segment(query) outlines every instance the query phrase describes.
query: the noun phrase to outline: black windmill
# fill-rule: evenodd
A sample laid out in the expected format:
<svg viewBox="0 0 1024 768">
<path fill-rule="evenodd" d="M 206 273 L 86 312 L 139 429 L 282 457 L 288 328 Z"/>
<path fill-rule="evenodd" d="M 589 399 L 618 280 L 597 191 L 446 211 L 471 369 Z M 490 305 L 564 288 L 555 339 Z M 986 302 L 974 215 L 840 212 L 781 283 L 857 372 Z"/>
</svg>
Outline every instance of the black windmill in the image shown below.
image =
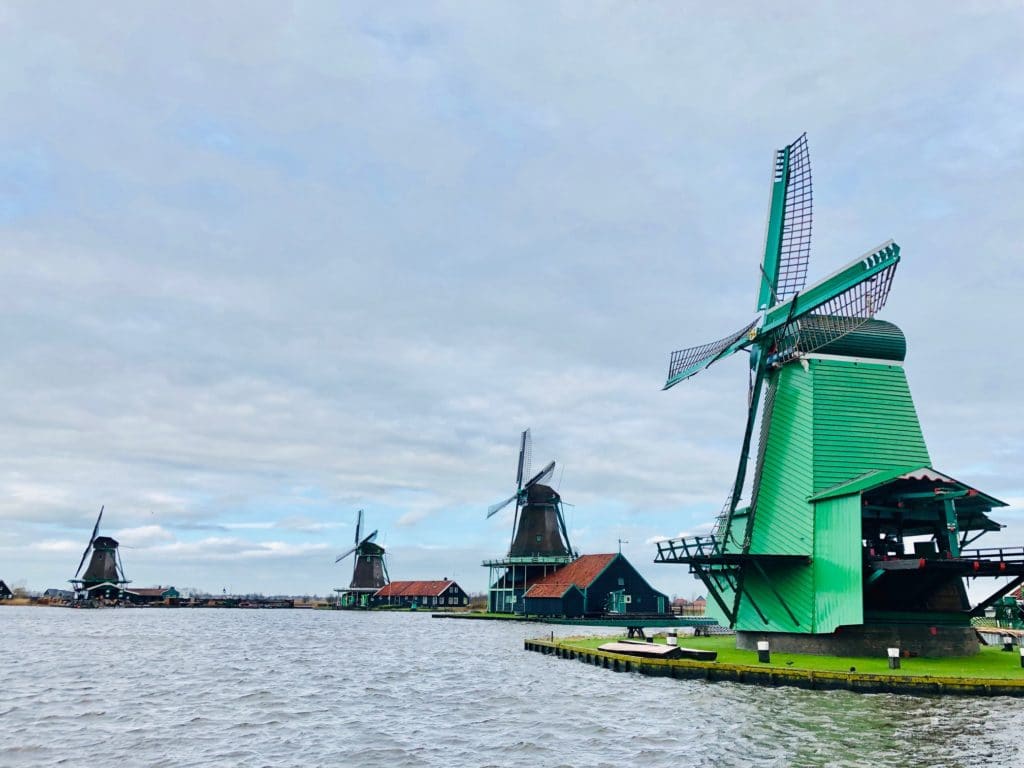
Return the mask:
<svg viewBox="0 0 1024 768">
<path fill-rule="evenodd" d="M 73 578 L 69 580 L 80 597 L 91 599 L 104 599 L 111 600 L 120 599 L 124 594 L 124 585 L 128 583 L 120 556 L 118 541 L 110 537 L 98 535 L 104 507 L 100 511 L 89 540 Z M 91 552 L 91 558 L 84 574 L 79 578 L 82 568 Z"/>
<path fill-rule="evenodd" d="M 389 583 L 389 578 L 385 561 L 385 549 L 374 542 L 378 533 L 377 529 L 362 539 L 363 510 L 358 510 L 354 541 L 354 546 L 337 557 L 335 563 L 339 562 L 354 554 L 353 576 L 349 587 L 335 590 L 339 593 L 339 607 L 368 608 L 370 596 Z"/>
<path fill-rule="evenodd" d="M 547 483 L 553 475 L 556 463 L 552 461 L 531 478 L 530 471 L 532 444 L 530 429 L 522 431 L 516 478 L 516 492 L 488 508 L 488 519 L 514 502 L 512 537 L 507 556 L 501 559 L 485 561 L 483 565 L 491 569 L 488 609 L 493 612 L 512 612 L 524 591 L 534 581 L 560 568 L 575 559 L 564 518 L 561 498 L 558 492 Z"/>
</svg>

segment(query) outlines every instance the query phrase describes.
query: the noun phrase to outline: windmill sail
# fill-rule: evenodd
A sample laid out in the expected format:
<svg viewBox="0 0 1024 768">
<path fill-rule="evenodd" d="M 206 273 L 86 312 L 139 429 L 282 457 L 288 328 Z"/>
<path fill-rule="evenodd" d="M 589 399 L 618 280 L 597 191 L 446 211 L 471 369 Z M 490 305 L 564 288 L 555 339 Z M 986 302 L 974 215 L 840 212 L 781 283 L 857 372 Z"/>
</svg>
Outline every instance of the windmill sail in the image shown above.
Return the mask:
<svg viewBox="0 0 1024 768">
<path fill-rule="evenodd" d="M 87 545 L 82 555 L 79 565 L 75 572 L 75 578 L 77 578 L 95 541 L 103 514 L 105 506 L 101 506 L 101 508 Z"/>
<path fill-rule="evenodd" d="M 759 321 L 755 320 L 737 331 L 717 341 L 676 351 L 671 354 L 668 377 L 664 389 L 667 389 L 706 368 L 726 354 L 729 349 L 749 335 Z"/>
<path fill-rule="evenodd" d="M 762 310 L 775 305 L 798 293 L 805 285 L 809 260 L 812 216 L 812 190 L 810 161 L 806 133 L 794 142 L 776 152 L 772 180 L 764 253 L 762 261 L 757 308 Z"/>
<path fill-rule="evenodd" d="M 807 279 L 811 240 L 813 202 L 811 169 L 806 132 L 789 146 L 789 172 L 786 184 L 784 218 L 780 248 L 779 269 L 775 295 L 776 303 L 788 299 L 803 289 Z"/>
<path fill-rule="evenodd" d="M 798 324 L 796 345 L 800 352 L 811 353 L 856 330 L 881 310 L 886 304 L 897 264 L 893 263 L 872 279 L 858 284 L 821 305 L 811 314 L 802 319 Z"/>
</svg>

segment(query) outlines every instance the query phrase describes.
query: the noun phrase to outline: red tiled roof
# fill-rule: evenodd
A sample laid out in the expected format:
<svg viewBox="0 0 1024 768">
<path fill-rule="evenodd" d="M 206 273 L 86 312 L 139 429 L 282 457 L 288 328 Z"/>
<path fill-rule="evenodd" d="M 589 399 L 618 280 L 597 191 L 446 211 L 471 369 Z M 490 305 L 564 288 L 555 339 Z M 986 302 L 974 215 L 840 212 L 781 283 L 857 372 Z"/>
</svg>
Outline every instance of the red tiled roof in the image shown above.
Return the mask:
<svg viewBox="0 0 1024 768">
<path fill-rule="evenodd" d="M 617 555 L 616 553 L 604 554 L 584 555 L 550 575 L 536 581 L 532 589 L 549 585 L 568 585 L 573 584 L 582 590 L 590 586 L 594 581 Z M 561 597 L 564 591 L 556 596 Z M 530 596 L 540 596 L 534 593 Z"/>
<path fill-rule="evenodd" d="M 376 592 L 374 597 L 396 597 L 403 596 L 407 597 L 438 596 L 455 582 L 448 580 L 438 581 L 393 581 Z"/>
<path fill-rule="evenodd" d="M 562 598 L 571 589 L 575 587 L 575 584 L 560 582 L 547 582 L 543 583 L 536 583 L 527 590 L 523 597 L 538 598 Z"/>
</svg>

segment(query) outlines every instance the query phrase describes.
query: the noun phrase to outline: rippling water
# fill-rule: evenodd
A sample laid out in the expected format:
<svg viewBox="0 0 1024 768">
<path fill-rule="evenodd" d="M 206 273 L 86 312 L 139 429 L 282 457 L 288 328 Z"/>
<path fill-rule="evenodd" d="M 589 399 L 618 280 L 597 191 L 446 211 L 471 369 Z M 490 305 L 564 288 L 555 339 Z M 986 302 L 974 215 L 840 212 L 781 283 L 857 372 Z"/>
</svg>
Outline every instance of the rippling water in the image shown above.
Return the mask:
<svg viewBox="0 0 1024 768">
<path fill-rule="evenodd" d="M 811 691 L 641 677 L 522 651 L 522 640 L 530 635 L 579 633 L 580 628 L 430 619 L 430 615 L 286 610 L 82 610 L 5 607 L 0 610 L 0 766 L 385 766 L 395 768 L 418 766 L 757 766 L 1018 766 L 1023 764 L 1024 702 L 1011 699 L 942 699 Z"/>
</svg>

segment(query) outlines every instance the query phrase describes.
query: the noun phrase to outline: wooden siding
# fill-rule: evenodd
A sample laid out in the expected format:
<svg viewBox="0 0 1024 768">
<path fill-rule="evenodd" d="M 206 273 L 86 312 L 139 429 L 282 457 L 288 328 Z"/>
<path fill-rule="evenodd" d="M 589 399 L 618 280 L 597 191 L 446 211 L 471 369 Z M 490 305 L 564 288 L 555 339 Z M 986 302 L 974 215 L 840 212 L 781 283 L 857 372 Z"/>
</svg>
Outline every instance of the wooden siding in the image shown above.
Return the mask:
<svg viewBox="0 0 1024 768">
<path fill-rule="evenodd" d="M 652 588 L 644 578 L 622 554 L 616 554 L 611 562 L 583 591 L 586 599 L 585 612 L 589 614 L 601 613 L 605 610 L 610 592 L 622 590 L 631 597 L 631 601 L 626 607 L 626 613 L 649 613 L 657 611 L 659 603 L 658 598 L 662 598 L 662 607 L 667 612 L 669 601 L 668 596 Z"/>
<path fill-rule="evenodd" d="M 813 564 L 815 597 L 814 632 L 831 633 L 839 626 L 863 624 L 863 568 L 862 564 L 860 495 L 856 494 L 815 503 L 815 554 Z"/>
<path fill-rule="evenodd" d="M 747 567 L 744 582 L 744 590 L 750 594 L 769 622 L 764 622 L 746 597 L 742 600 L 737 625 L 738 629 L 746 631 L 812 632 L 813 623 L 814 582 L 811 568 L 804 564 L 763 564 L 763 568 L 770 582 L 763 577 L 753 567 Z M 784 597 L 788 612 L 771 587 Z M 789 612 L 794 614 L 796 621 L 790 617 Z"/>
<path fill-rule="evenodd" d="M 797 363 L 782 368 L 768 384 L 774 389 L 774 403 L 766 431 L 767 439 L 757 493 L 754 528 L 751 540 L 751 553 L 809 555 L 813 552 L 813 528 L 807 501 L 813 486 L 813 408 L 815 400 L 810 372 Z"/>
<path fill-rule="evenodd" d="M 930 460 L 903 368 L 899 366 L 828 360 L 812 360 L 810 364 L 814 377 L 815 402 L 814 437 L 814 493 L 874 470 L 930 465 Z"/>
</svg>

